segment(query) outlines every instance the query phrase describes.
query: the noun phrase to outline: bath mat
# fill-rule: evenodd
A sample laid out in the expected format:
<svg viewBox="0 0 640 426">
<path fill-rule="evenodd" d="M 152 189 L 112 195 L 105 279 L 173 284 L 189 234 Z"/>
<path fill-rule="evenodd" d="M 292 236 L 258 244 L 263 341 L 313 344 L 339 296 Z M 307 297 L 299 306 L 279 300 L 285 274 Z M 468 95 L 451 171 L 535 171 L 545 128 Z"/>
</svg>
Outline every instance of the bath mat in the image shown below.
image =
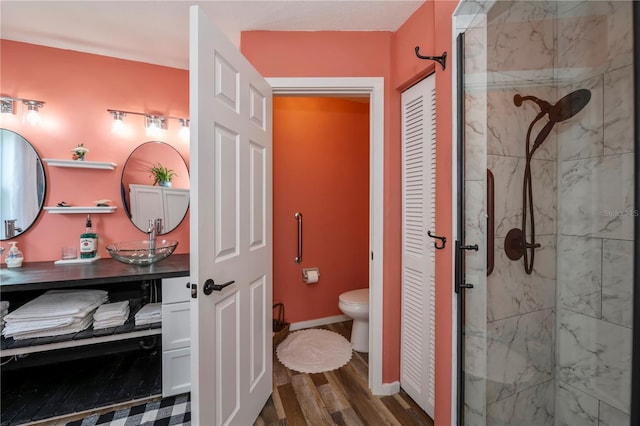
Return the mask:
<svg viewBox="0 0 640 426">
<path fill-rule="evenodd" d="M 352 358 L 352 344 L 340 334 L 325 329 L 305 329 L 290 334 L 276 349 L 276 354 L 280 362 L 288 368 L 303 373 L 317 373 L 334 370 L 346 364 Z"/>
</svg>

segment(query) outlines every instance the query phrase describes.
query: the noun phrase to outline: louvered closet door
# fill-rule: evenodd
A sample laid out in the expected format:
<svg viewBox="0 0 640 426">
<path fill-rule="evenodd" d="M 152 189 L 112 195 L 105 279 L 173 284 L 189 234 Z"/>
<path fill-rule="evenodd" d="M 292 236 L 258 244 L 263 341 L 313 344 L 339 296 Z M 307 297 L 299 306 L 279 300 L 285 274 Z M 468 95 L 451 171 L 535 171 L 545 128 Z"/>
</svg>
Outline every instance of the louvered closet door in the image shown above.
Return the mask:
<svg viewBox="0 0 640 426">
<path fill-rule="evenodd" d="M 435 231 L 435 142 L 436 138 L 435 117 L 435 75 L 433 74 L 402 93 L 402 198 L 403 202 L 402 263 L 402 317 L 401 340 L 401 386 L 433 419 L 434 411 L 434 391 L 435 375 L 434 362 L 435 328 L 435 255 L 433 241 L 426 233 L 430 230 Z"/>
</svg>

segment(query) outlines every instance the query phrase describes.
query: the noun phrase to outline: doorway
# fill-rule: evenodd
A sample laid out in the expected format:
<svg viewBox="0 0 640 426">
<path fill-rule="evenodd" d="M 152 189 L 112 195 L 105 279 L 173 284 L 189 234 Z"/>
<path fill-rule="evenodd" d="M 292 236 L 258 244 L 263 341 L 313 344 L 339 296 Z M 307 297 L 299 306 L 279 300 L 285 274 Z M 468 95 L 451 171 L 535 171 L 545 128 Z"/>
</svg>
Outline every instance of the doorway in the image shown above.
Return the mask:
<svg viewBox="0 0 640 426">
<path fill-rule="evenodd" d="M 274 95 L 341 96 L 369 96 L 370 137 L 369 156 L 370 171 L 369 180 L 369 248 L 370 254 L 369 273 L 370 287 L 369 350 L 369 387 L 374 394 L 390 394 L 399 391 L 399 385 L 382 385 L 382 320 L 383 228 L 383 209 L 384 141 L 383 136 L 384 124 L 384 79 L 379 77 L 357 78 L 346 77 L 344 78 L 272 78 L 266 79 L 272 87 Z"/>
</svg>

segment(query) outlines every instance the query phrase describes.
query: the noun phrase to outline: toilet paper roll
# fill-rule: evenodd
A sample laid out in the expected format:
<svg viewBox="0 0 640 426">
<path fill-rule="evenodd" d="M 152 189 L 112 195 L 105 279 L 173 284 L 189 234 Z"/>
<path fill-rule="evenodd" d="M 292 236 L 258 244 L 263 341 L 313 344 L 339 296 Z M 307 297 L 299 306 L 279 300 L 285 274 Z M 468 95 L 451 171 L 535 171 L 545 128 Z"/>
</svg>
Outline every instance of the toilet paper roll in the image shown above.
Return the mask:
<svg viewBox="0 0 640 426">
<path fill-rule="evenodd" d="M 306 283 L 317 283 L 319 278 L 319 275 L 317 271 L 311 270 L 313 271 L 307 271 L 306 277 L 305 280 Z"/>
</svg>

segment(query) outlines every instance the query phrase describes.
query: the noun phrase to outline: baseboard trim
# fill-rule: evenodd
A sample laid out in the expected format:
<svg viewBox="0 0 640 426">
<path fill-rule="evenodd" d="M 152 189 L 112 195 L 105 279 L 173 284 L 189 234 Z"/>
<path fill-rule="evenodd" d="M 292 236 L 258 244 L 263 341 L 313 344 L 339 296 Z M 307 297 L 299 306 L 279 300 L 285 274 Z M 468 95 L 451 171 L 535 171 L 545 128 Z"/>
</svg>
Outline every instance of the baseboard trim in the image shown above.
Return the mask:
<svg viewBox="0 0 640 426">
<path fill-rule="evenodd" d="M 334 316 L 305 321 L 298 322 L 290 324 L 290 331 L 292 331 L 314 327 L 320 326 L 337 322 L 341 322 L 346 321 L 350 319 L 350 317 L 343 315 Z"/>
<path fill-rule="evenodd" d="M 372 393 L 375 395 L 392 395 L 398 393 L 400 390 L 400 384 L 399 380 L 391 383 L 383 383 L 378 387 L 374 388 L 376 389 L 372 389 Z"/>
</svg>

